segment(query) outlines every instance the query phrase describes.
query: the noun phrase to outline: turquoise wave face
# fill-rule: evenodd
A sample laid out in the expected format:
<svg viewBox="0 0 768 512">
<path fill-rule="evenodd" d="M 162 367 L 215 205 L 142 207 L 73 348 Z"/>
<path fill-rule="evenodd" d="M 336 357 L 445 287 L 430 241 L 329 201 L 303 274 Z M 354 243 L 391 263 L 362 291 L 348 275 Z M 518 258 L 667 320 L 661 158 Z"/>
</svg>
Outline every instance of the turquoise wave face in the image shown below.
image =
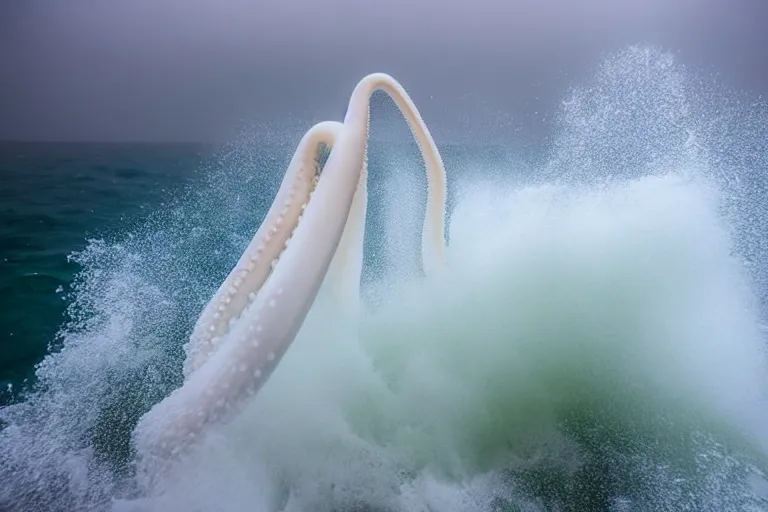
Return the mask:
<svg viewBox="0 0 768 512">
<path fill-rule="evenodd" d="M 46 357 L 36 371 L 38 386 L 18 403 L 0 410 L 0 469 L 9 484 L 0 491 L 0 504 L 9 508 L 153 510 L 186 509 L 263 510 L 760 510 L 765 508 L 765 401 L 764 317 L 768 186 L 756 169 L 766 169 L 767 106 L 748 104 L 690 76 L 666 54 L 650 48 L 631 48 L 605 60 L 592 82 L 570 92 L 562 106 L 554 142 L 537 162 L 524 164 L 515 155 L 461 147 L 444 154 L 451 186 L 449 266 L 438 278 L 424 282 L 416 262 L 423 200 L 415 147 L 400 153 L 376 144 L 371 151 L 371 209 L 366 241 L 365 312 L 350 322 L 321 294 L 296 341 L 269 382 L 240 418 L 214 432 L 184 464 L 160 496 L 148 501 L 134 493 L 129 435 L 139 416 L 180 383 L 182 348 L 197 314 L 236 260 L 269 205 L 295 141 L 271 156 L 247 137 L 229 147 L 204 176 L 140 222 L 89 244 L 73 258 L 81 268 L 69 296 L 69 320 L 60 331 L 61 349 Z"/>
</svg>

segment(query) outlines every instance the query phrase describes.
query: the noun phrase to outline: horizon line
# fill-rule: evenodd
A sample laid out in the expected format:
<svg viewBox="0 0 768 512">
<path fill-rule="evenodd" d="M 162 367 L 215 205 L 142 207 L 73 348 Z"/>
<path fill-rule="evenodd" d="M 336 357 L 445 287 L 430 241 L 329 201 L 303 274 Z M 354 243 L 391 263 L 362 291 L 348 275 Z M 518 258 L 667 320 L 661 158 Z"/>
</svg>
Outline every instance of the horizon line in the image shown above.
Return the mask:
<svg viewBox="0 0 768 512">
<path fill-rule="evenodd" d="M 112 140 L 110 139 L 106 140 L 92 139 L 94 140 L 76 139 L 0 139 L 0 144 L 105 144 L 142 145 L 189 145 L 212 146 L 224 146 L 235 141 L 206 141 L 184 140 Z M 439 146 L 453 146 L 502 147 L 507 144 L 480 142 L 471 143 L 469 142 L 443 142 L 436 144 Z M 406 142 L 397 142 L 391 141 L 390 143 L 397 145 L 406 145 L 410 143 Z M 264 143 L 264 145 L 274 145 L 278 143 Z"/>
<path fill-rule="evenodd" d="M 222 142 L 210 141 L 178 140 L 109 140 L 92 139 L 94 140 L 77 139 L 0 139 L 0 144 L 18 143 L 21 144 L 174 144 L 197 145 L 215 145 L 226 144 Z"/>
</svg>

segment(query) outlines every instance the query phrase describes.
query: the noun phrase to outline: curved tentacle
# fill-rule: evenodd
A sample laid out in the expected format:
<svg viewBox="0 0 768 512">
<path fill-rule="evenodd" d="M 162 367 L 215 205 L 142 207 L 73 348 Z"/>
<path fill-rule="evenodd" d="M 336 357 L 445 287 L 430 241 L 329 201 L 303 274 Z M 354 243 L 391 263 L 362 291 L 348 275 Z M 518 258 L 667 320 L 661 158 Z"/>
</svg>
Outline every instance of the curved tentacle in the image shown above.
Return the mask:
<svg viewBox="0 0 768 512">
<path fill-rule="evenodd" d="M 255 297 L 275 265 L 297 225 L 319 176 L 320 164 L 317 157 L 319 145 L 324 144 L 331 147 L 342 127 L 342 123 L 329 121 L 316 124 L 306 132 L 295 151 L 274 201 L 259 228 L 237 263 L 202 312 L 185 347 L 186 355 L 183 372 L 185 379 L 203 364 L 217 348 L 237 317 Z"/>
<path fill-rule="evenodd" d="M 403 87 L 392 76 L 382 73 L 374 73 L 365 77 L 359 82 L 352 95 L 347 116 L 351 108 L 361 121 L 359 113 L 369 109 L 370 97 L 377 90 L 382 90 L 394 101 L 406 120 L 420 150 L 427 174 L 427 204 L 422 232 L 422 265 L 427 276 L 445 263 L 445 209 L 447 185 L 444 165 L 438 149 L 417 108 Z M 329 284 L 336 299 L 349 311 L 356 311 L 358 301 L 363 260 L 363 250 L 367 203 L 367 158 L 364 158 L 358 187 L 344 233 L 335 257 L 328 272 Z M 368 128 L 368 122 L 366 117 L 366 139 Z"/>
<path fill-rule="evenodd" d="M 360 300 L 360 290 L 363 262 L 365 226 L 366 222 L 368 195 L 367 190 L 367 157 L 361 169 L 360 176 L 347 221 L 338 247 L 332 260 L 325 279 L 326 285 L 335 303 L 350 316 L 354 316 L 358 311 Z"/>
<path fill-rule="evenodd" d="M 358 84 L 352 94 L 344 123 L 346 131 L 354 124 L 361 124 L 362 117 L 359 113 L 369 109 L 370 97 L 377 89 L 385 92 L 395 103 L 406 120 L 419 148 L 426 167 L 427 179 L 427 204 L 422 233 L 422 261 L 425 273 L 429 275 L 445 263 L 445 214 L 447 187 L 445 170 L 441 155 L 432 137 L 417 108 L 401 84 L 388 74 L 382 73 L 373 73 L 363 78 Z M 367 137 L 368 129 L 366 125 L 365 132 Z"/>
<path fill-rule="evenodd" d="M 369 127 L 370 95 L 379 88 L 391 96 L 407 119 L 427 165 L 429 191 L 422 246 L 423 256 L 431 248 L 434 256 L 425 269 L 429 272 L 444 260 L 444 228 L 445 174 L 439 153 L 415 106 L 403 88 L 390 75 L 372 74 L 359 82 L 350 99 L 344 123 L 322 123 L 306 133 L 299 148 L 314 148 L 318 140 L 333 140 L 330 155 L 313 191 L 309 180 L 315 176 L 298 170 L 308 157 L 302 151 L 297 152 L 270 212 L 243 256 L 204 312 L 195 330 L 198 334 L 190 345 L 191 360 L 187 366 L 186 381 L 141 418 L 133 433 L 133 441 L 139 455 L 140 473 L 146 471 L 151 479 L 212 424 L 230 419 L 267 380 L 293 341 L 313 303 L 342 241 L 342 255 L 361 257 L 366 195 L 364 181 Z M 304 215 L 296 226 L 288 246 L 290 229 L 284 223 L 285 219 L 299 219 L 302 203 L 293 199 L 298 188 L 302 199 L 309 198 Z M 218 333 L 225 333 L 229 324 L 226 342 L 217 347 L 211 340 Z M 279 260 L 270 273 L 266 265 L 278 256 Z M 258 289 L 249 305 L 247 292 Z M 356 265 L 354 278 L 359 286 L 359 269 Z"/>
<path fill-rule="evenodd" d="M 184 370 L 185 378 L 205 361 L 216 348 L 231 323 L 238 319 L 230 312 L 243 310 L 247 299 L 251 302 L 271 270 L 297 222 L 295 204 L 305 205 L 313 186 L 312 179 L 317 179 L 320 164 L 316 157 L 317 145 L 324 144 L 331 148 L 343 125 L 336 122 L 323 122 L 314 126 L 305 134 L 295 152 L 274 202 L 261 226 L 237 264 L 202 313 L 190 338 Z M 362 99 L 367 105 L 373 92 L 380 89 L 389 95 L 403 114 L 420 149 L 427 173 L 427 204 L 422 233 L 422 263 L 425 273 L 429 274 L 444 263 L 445 237 L 444 222 L 446 194 L 446 175 L 441 156 L 417 108 L 401 85 L 388 74 L 376 73 L 365 77 L 357 84 L 349 105 L 358 103 Z M 364 158 L 357 190 L 339 247 L 329 269 L 327 281 L 336 299 L 347 311 L 354 312 L 358 307 L 363 260 L 363 251 L 367 204 L 367 158 Z M 278 211 L 284 200 L 286 204 Z"/>
<path fill-rule="evenodd" d="M 183 384 L 142 416 L 133 433 L 133 442 L 139 456 L 139 476 L 148 487 L 176 456 L 190 445 L 212 424 L 231 419 L 243 406 L 246 398 L 256 393 L 275 369 L 298 332 L 319 290 L 342 235 L 356 191 L 365 151 L 366 138 L 350 137 L 346 130 L 340 130 L 322 174 L 307 204 L 303 218 L 296 228 L 291 241 L 272 272 L 268 275 L 252 303 L 246 306 L 238 321 L 233 323 L 225 342 L 209 355 L 207 362 L 191 373 Z"/>
</svg>

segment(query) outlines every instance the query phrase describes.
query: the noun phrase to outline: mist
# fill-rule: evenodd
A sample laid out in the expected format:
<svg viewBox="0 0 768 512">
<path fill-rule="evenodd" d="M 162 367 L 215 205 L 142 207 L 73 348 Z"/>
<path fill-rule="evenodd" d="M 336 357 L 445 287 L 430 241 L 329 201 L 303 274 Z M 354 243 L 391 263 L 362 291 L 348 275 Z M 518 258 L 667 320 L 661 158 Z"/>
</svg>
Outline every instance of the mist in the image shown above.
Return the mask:
<svg viewBox="0 0 768 512">
<path fill-rule="evenodd" d="M 578 2 L 559 0 L 476 0 L 465 2 L 390 0 L 382 3 L 357 0 L 265 0 L 257 2 L 242 0 L 5 0 L 0 9 L 0 139 L 22 140 L 127 141 L 184 141 L 217 142 L 230 139 L 245 122 L 271 126 L 342 118 L 351 89 L 362 76 L 375 70 L 390 73 L 407 88 L 438 140 L 448 142 L 535 140 L 545 134 L 552 113 L 570 86 L 592 73 L 603 55 L 633 44 L 654 44 L 675 53 L 680 61 L 702 73 L 719 75 L 728 85 L 756 98 L 768 93 L 768 34 L 764 29 L 768 6 L 763 0 L 589 0 Z"/>
</svg>

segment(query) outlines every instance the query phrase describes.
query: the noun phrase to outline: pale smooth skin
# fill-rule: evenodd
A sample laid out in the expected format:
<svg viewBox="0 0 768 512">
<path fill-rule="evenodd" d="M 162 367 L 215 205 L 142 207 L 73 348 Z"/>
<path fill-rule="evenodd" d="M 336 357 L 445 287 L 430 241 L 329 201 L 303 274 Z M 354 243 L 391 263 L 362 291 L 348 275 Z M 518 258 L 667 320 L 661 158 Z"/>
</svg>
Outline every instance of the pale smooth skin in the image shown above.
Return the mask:
<svg viewBox="0 0 768 512">
<path fill-rule="evenodd" d="M 217 348 L 230 328 L 230 322 L 235 322 L 238 318 L 253 301 L 286 247 L 310 198 L 311 193 L 319 177 L 320 163 L 317 158 L 319 146 L 323 144 L 331 148 L 343 126 L 340 122 L 322 122 L 312 127 L 302 138 L 293 156 L 274 201 L 261 225 L 237 263 L 199 317 L 185 349 L 187 356 L 184 365 L 184 375 L 185 379 L 201 366 Z"/>
<path fill-rule="evenodd" d="M 367 200 L 367 150 L 370 98 L 374 91 L 383 90 L 393 99 L 406 119 L 420 147 L 427 171 L 428 187 L 427 206 L 422 235 L 422 255 L 425 273 L 430 274 L 444 264 L 446 178 L 442 160 L 435 144 L 418 111 L 402 86 L 389 75 L 376 73 L 367 76 L 358 83 L 351 96 L 344 122 L 323 122 L 312 127 L 302 138 L 268 214 L 241 258 L 202 313 L 187 346 L 187 359 L 184 366 L 185 382 L 141 418 L 132 435 L 143 476 L 151 479 L 204 432 L 208 425 L 231 419 L 251 396 L 257 392 L 274 370 L 298 332 L 327 276 L 329 291 L 350 309 L 358 305 Z M 321 174 L 316 149 L 324 143 L 332 149 Z"/>
</svg>

